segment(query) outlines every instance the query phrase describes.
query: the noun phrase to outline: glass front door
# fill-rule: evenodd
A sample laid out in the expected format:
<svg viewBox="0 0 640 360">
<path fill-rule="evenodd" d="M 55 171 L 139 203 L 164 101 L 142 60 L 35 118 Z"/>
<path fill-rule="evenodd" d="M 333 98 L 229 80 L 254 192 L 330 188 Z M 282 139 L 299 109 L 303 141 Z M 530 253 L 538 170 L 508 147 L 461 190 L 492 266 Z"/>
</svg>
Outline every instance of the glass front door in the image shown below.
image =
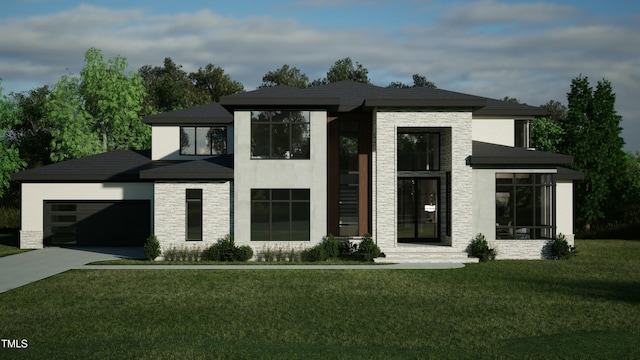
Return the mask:
<svg viewBox="0 0 640 360">
<path fill-rule="evenodd" d="M 397 230 L 398 242 L 439 242 L 439 178 L 398 178 L 398 209 Z"/>
</svg>

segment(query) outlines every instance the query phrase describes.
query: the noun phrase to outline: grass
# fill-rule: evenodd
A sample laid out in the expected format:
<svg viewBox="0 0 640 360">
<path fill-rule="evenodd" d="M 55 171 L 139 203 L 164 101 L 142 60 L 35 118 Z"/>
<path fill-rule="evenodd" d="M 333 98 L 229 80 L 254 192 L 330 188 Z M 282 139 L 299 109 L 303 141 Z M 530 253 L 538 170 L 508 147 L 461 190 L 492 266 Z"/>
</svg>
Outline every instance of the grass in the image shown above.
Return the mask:
<svg viewBox="0 0 640 360">
<path fill-rule="evenodd" d="M 30 250 L 23 249 L 19 249 L 19 237 L 17 229 L 0 229 L 0 257 L 2 257 L 24 252 Z"/>
<path fill-rule="evenodd" d="M 206 358 L 385 359 L 428 358 L 442 359 L 481 358 L 550 359 L 557 358 L 604 359 L 640 359 L 640 241 L 577 241 L 578 256 L 568 261 L 498 261 L 469 265 L 463 269 L 441 270 L 221 270 L 74 270 L 0 294 L 0 338 L 28 339 L 28 349 L 0 349 L 0 358 L 138 358 Z"/>
</svg>

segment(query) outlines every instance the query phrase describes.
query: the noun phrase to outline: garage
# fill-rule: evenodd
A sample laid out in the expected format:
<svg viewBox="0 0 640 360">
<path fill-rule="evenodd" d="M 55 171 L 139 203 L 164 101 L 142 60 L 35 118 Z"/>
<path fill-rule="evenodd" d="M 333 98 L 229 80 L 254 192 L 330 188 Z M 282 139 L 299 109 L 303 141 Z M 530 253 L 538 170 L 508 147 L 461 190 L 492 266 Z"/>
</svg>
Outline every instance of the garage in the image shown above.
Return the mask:
<svg viewBox="0 0 640 360">
<path fill-rule="evenodd" d="M 120 201 L 44 201 L 43 221 L 44 246 L 63 246 L 67 245 L 80 246 L 100 246 L 104 247 L 123 246 L 142 246 L 151 232 L 151 213 L 150 200 L 124 200 Z"/>
</svg>

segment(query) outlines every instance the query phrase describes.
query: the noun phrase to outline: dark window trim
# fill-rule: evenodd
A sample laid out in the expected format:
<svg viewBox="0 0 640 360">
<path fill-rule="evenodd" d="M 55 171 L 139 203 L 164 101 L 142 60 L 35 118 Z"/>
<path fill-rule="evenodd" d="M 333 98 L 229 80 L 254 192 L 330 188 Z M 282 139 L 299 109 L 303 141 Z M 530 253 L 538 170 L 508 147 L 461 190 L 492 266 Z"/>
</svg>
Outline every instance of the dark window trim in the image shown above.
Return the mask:
<svg viewBox="0 0 640 360">
<path fill-rule="evenodd" d="M 446 235 L 451 237 L 452 231 L 452 175 L 449 170 L 446 174 L 446 202 L 445 200 L 446 207 Z"/>
<path fill-rule="evenodd" d="M 495 193 L 498 194 L 498 187 L 505 188 L 510 187 L 512 196 L 509 201 L 510 205 L 514 207 L 512 225 L 498 225 L 496 217 L 496 238 L 503 240 L 546 240 L 556 237 L 557 220 L 556 207 L 556 189 L 557 179 L 556 174 L 546 173 L 496 173 Z M 517 188 L 533 188 L 533 193 L 532 197 L 533 205 L 532 218 L 531 220 L 533 225 L 526 225 L 518 224 L 518 215 L 515 209 L 517 198 Z M 536 202 L 540 193 L 540 189 L 547 187 L 551 187 L 551 219 L 550 217 L 551 224 L 547 225 L 535 225 L 538 218 L 536 211 Z M 535 236 L 535 230 L 547 230 L 550 234 L 549 238 L 538 238 L 529 236 L 527 237 L 518 238 L 517 230 L 522 228 L 533 230 Z M 533 177 L 532 183 L 519 183 L 515 180 L 517 175 L 526 174 Z M 498 175 L 512 175 L 512 182 L 509 184 L 498 184 L 497 179 Z M 536 175 L 546 175 L 551 177 L 550 184 L 536 182 Z M 509 233 L 511 237 L 499 237 L 498 233 Z M 497 201 L 495 205 L 497 207 Z"/>
<path fill-rule="evenodd" d="M 288 125 L 289 131 L 289 137 L 288 141 L 289 149 L 293 148 L 293 132 L 291 129 L 293 125 L 306 125 L 308 127 L 309 135 L 309 146 L 311 141 L 311 110 L 284 109 L 272 110 L 259 110 L 255 109 L 250 111 L 250 115 L 251 121 L 250 120 L 252 147 L 250 153 L 250 160 L 310 160 L 311 156 L 310 153 L 312 149 L 309 148 L 309 155 L 305 157 L 296 157 L 291 154 L 288 156 L 278 156 L 274 155 L 273 142 L 273 125 Z M 260 125 L 269 126 L 269 156 L 253 156 L 253 141 L 254 137 L 253 130 L 253 125 Z M 307 113 L 308 122 L 283 121 L 273 121 L 270 118 L 269 121 L 254 121 L 254 113 L 270 112 L 273 111 L 289 112 L 291 113 L 296 112 L 300 113 L 305 112 Z"/>
<path fill-rule="evenodd" d="M 228 153 L 228 127 L 225 125 L 213 125 L 209 126 L 180 126 L 180 147 L 179 154 L 185 156 L 202 156 L 223 155 Z M 190 128 L 194 129 L 194 142 L 197 138 L 198 129 L 206 129 L 217 128 L 224 129 L 225 135 L 225 141 L 224 152 L 218 153 L 214 153 L 213 149 L 214 145 L 214 141 L 213 137 L 209 137 L 209 152 L 204 154 L 199 154 L 197 151 L 197 147 L 194 143 L 193 149 L 193 153 L 188 153 L 183 151 L 182 140 L 183 129 L 188 129 L 186 128 Z"/>
<path fill-rule="evenodd" d="M 185 194 L 185 241 L 203 241 L 203 193 L 202 189 L 186 189 Z M 196 237 L 190 238 L 190 229 L 193 224 L 190 223 L 194 220 L 196 220 L 199 226 L 198 233 Z M 189 210 L 191 206 L 199 206 L 199 219 L 193 219 L 191 218 Z"/>
<path fill-rule="evenodd" d="M 273 203 L 289 203 L 289 239 L 284 241 L 310 241 L 310 238 L 305 240 L 292 239 L 293 229 L 293 203 L 305 203 L 309 205 L 309 227 L 306 232 L 310 235 L 311 216 L 310 213 L 310 189 L 301 189 L 297 188 L 293 189 L 274 189 L 256 188 L 251 190 L 251 192 L 256 191 L 268 191 L 268 199 L 260 200 L 253 200 L 253 193 L 251 196 L 251 207 L 255 203 L 264 203 L 268 204 L 269 218 L 269 235 L 268 239 L 253 239 L 253 232 L 251 232 L 250 241 L 281 241 L 279 240 L 273 240 L 272 236 L 273 234 Z M 288 199 L 284 200 L 277 199 L 273 199 L 273 190 L 277 191 L 282 190 L 288 190 L 289 194 Z M 293 192 L 297 190 L 305 190 L 308 196 L 304 199 L 294 199 Z M 253 219 L 250 219 L 251 226 L 253 226 Z"/>
<path fill-rule="evenodd" d="M 531 138 L 530 131 L 531 121 L 527 119 L 515 119 L 514 122 L 514 147 L 523 148 L 530 148 Z M 525 134 L 521 134 L 522 131 Z"/>
</svg>

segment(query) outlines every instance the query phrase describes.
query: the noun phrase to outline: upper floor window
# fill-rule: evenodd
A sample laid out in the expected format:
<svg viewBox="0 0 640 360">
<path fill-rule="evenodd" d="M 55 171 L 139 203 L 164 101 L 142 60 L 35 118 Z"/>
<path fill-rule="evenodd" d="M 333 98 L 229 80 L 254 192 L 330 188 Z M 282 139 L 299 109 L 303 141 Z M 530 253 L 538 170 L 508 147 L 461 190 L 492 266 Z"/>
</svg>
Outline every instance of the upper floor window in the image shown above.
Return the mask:
<svg viewBox="0 0 640 360">
<path fill-rule="evenodd" d="M 515 120 L 515 147 L 528 148 L 530 147 L 530 120 Z"/>
<path fill-rule="evenodd" d="M 310 159 L 310 111 L 273 110 L 268 111 L 251 111 L 251 159 Z"/>
<path fill-rule="evenodd" d="M 211 127 L 180 127 L 180 155 L 218 155 L 227 153 L 227 128 L 224 126 L 215 126 Z"/>
<path fill-rule="evenodd" d="M 398 141 L 397 162 L 399 171 L 432 171 L 440 169 L 440 137 L 438 133 L 423 132 L 406 129 L 398 129 Z"/>
</svg>

